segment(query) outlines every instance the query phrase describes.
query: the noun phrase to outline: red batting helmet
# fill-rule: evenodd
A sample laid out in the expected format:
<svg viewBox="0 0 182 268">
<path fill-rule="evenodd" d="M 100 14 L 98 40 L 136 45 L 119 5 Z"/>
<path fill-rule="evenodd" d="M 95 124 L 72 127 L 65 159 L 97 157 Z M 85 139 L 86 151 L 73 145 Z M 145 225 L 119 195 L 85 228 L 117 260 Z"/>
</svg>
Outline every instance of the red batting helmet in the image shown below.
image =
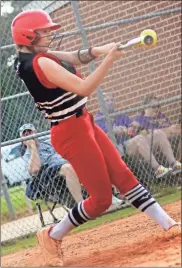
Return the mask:
<svg viewBox="0 0 182 268">
<path fill-rule="evenodd" d="M 62 26 L 60 25 L 52 22 L 52 20 L 48 13 L 42 10 L 29 10 L 20 13 L 15 17 L 11 25 L 11 27 L 12 37 L 15 44 L 24 45 L 30 46 L 36 44 L 40 38 L 40 37 L 36 32 L 36 30 L 42 29 L 51 28 L 51 30 L 56 30 Z"/>
</svg>

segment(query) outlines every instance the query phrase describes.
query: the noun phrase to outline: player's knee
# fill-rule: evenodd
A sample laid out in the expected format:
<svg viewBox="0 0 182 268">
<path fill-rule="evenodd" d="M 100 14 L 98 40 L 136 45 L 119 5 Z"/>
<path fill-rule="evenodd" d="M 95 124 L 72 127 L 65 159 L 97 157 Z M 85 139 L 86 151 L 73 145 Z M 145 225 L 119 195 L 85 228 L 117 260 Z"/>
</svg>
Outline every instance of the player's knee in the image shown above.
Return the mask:
<svg viewBox="0 0 182 268">
<path fill-rule="evenodd" d="M 136 137 L 136 142 L 138 147 L 141 146 L 145 145 L 146 141 L 144 137 L 145 136 L 139 135 L 137 136 Z"/>
<path fill-rule="evenodd" d="M 60 170 L 60 174 L 65 176 L 66 178 L 68 174 L 72 171 L 72 167 L 69 163 L 65 163 L 64 166 L 63 164 Z"/>
<path fill-rule="evenodd" d="M 159 130 L 155 130 L 154 133 L 154 138 L 158 140 L 159 141 L 162 139 L 166 138 L 166 135 L 162 130 L 158 129 Z"/>
</svg>

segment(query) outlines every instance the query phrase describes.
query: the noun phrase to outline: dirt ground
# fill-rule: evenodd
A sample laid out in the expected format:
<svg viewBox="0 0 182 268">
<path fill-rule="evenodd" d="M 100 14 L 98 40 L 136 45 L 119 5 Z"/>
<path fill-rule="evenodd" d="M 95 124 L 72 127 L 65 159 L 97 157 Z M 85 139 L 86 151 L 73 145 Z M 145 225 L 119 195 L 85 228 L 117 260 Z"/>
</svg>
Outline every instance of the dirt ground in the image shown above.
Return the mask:
<svg viewBox="0 0 182 268">
<path fill-rule="evenodd" d="M 91 230 L 68 236 L 64 240 L 62 247 L 64 254 L 64 266 L 102 266 L 147 267 L 181 267 L 181 234 L 178 228 L 171 229 L 168 233 L 164 231 L 146 216 L 142 213 L 107 224 L 101 226 Z M 38 246 L 31 249 L 22 251 L 14 254 L 2 257 L 1 262 L 2 267 L 43 267 L 43 260 Z M 181 202 L 179 201 L 165 206 L 166 211 L 178 221 L 181 219 Z"/>
</svg>

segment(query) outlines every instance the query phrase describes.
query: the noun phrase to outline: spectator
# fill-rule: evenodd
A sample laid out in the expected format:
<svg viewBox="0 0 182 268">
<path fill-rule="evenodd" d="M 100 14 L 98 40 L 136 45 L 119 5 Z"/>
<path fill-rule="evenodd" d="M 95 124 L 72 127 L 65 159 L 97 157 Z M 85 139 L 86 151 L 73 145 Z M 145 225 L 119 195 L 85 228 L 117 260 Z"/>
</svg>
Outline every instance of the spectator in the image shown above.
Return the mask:
<svg viewBox="0 0 182 268">
<path fill-rule="evenodd" d="M 159 164 L 156 159 L 153 153 L 157 147 L 159 147 L 168 160 L 169 164 L 171 164 L 175 161 L 170 143 L 163 133 L 164 138 L 160 138 L 162 137 L 160 132 L 155 132 L 154 135 L 153 150 L 154 151 L 150 152 L 150 136 L 137 135 L 133 136 L 135 135 L 133 127 L 131 128 L 132 123 L 132 119 L 125 114 L 124 115 L 120 115 L 111 120 L 113 128 L 113 131 L 115 135 L 117 144 L 119 147 L 121 153 L 121 146 L 123 151 L 122 157 L 125 153 L 131 156 L 136 156 L 140 155 L 144 160 L 146 162 L 149 164 L 151 160 L 151 165 L 154 171 L 156 178 L 160 178 L 171 172 L 172 168 L 167 168 Z M 114 99 L 111 93 L 103 93 L 106 107 L 109 114 L 116 112 L 115 106 Z M 98 125 L 107 133 L 106 123 L 104 119 L 99 119 L 103 114 L 100 112 L 98 112 L 95 118 Z"/>
<path fill-rule="evenodd" d="M 178 124 L 180 128 L 180 132 L 179 139 L 176 139 L 179 137 L 175 137 L 177 142 L 178 141 L 179 141 L 177 145 L 176 155 L 178 160 L 181 161 L 182 161 L 181 153 L 182 149 L 181 145 L 182 141 L 181 131 L 181 127 L 182 119 L 180 118 L 178 122 Z"/>
<path fill-rule="evenodd" d="M 161 112 L 161 107 L 158 103 L 158 99 L 157 98 L 154 94 L 149 94 L 151 95 L 147 95 L 143 102 L 143 105 L 152 104 L 154 104 L 154 107 L 148 108 L 147 108 L 138 115 L 136 116 L 134 121 L 138 122 L 139 124 L 137 125 L 139 130 L 142 129 L 148 130 L 154 128 L 160 129 L 164 131 L 167 137 L 169 138 L 173 136 L 181 134 L 181 123 L 176 124 L 172 124 L 165 114 Z"/>
<path fill-rule="evenodd" d="M 27 166 L 26 167 L 31 177 L 38 174 L 41 168 L 41 167 L 46 166 L 48 170 L 49 168 L 60 167 L 60 172 L 59 170 L 60 175 L 64 174 L 66 178 L 66 183 L 69 190 L 76 202 L 80 202 L 83 198 L 82 197 L 80 184 L 75 172 L 70 164 L 64 159 L 59 156 L 54 150 L 52 146 L 48 141 L 44 141 L 37 139 L 33 139 L 25 141 L 22 143 L 27 147 L 23 157 Z M 19 129 L 20 137 L 25 136 L 31 135 L 36 133 L 36 131 L 35 127 L 31 124 L 25 124 Z"/>
<path fill-rule="evenodd" d="M 178 141 L 178 146 L 177 151 L 178 159 L 180 159 L 181 145 L 181 138 L 177 137 L 177 136 L 181 135 L 181 123 L 172 125 L 171 123 L 164 113 L 161 112 L 161 108 L 158 104 L 158 100 L 156 96 L 153 94 L 147 95 L 143 103 L 145 105 L 150 104 L 154 104 L 154 107 L 148 108 L 147 108 L 140 114 L 136 116 L 131 124 L 133 128 L 134 127 L 137 134 L 139 133 L 145 135 L 149 135 L 151 133 L 152 129 L 155 136 L 157 132 L 160 137 L 161 134 L 161 139 L 165 139 L 165 141 L 167 137 L 172 143 L 172 141 L 176 143 L 177 139 Z M 170 164 L 175 173 L 177 173 L 181 171 L 181 163 L 178 161 L 176 161 L 173 156 L 173 160 L 174 161 L 170 160 Z M 167 153 L 165 146 L 163 152 L 165 155 L 169 155 Z"/>
<path fill-rule="evenodd" d="M 145 109 L 141 114 L 146 116 L 146 120 L 150 121 L 153 116 L 153 120 L 157 122 L 157 127 L 163 131 L 166 135 L 173 146 L 175 151 L 176 151 L 176 155 L 177 159 L 181 161 L 181 117 L 178 121 L 177 119 L 177 124 L 172 124 L 165 114 L 161 112 L 161 107 L 160 105 L 156 105 L 159 107 L 150 109 Z M 144 100 L 143 104 L 150 104 L 153 102 L 154 104 L 158 102 L 158 98 L 153 94 L 149 94 Z"/>
<path fill-rule="evenodd" d="M 67 186 L 75 201 L 78 203 L 83 200 L 81 190 L 81 186 L 78 178 L 74 170 L 70 164 L 65 159 L 61 158 L 59 154 L 57 154 L 52 146 L 49 141 L 43 141 L 36 138 L 22 142 L 27 147 L 23 156 L 23 160 L 24 159 L 27 166 L 28 171 L 31 177 L 38 174 L 42 166 L 46 167 L 45 171 L 46 173 L 46 169 L 57 167 L 59 168 L 59 174 L 65 176 Z M 36 133 L 36 130 L 33 124 L 24 124 L 19 130 L 20 137 L 31 135 Z M 113 195 L 112 200 L 112 208 L 118 208 L 124 202 Z"/>
</svg>

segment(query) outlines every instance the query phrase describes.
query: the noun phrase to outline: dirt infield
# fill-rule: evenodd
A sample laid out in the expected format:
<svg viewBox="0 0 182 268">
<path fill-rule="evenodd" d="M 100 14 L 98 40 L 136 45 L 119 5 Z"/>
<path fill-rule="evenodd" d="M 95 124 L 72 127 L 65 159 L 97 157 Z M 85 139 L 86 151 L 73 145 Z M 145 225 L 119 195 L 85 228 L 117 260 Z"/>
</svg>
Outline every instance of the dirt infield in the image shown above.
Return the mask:
<svg viewBox="0 0 182 268">
<path fill-rule="evenodd" d="M 141 213 L 136 215 L 107 224 L 101 226 L 91 230 L 68 236 L 65 238 L 62 246 L 64 254 L 64 266 L 124 266 L 135 267 L 139 266 L 162 267 L 181 267 L 181 235 L 177 227 L 168 232 L 165 232 L 150 219 Z M 2 257 L 2 267 L 43 267 L 43 261 L 41 256 L 39 247 L 37 247 L 10 255 Z M 178 222 L 181 218 L 181 202 L 177 201 L 164 207 Z"/>
</svg>

